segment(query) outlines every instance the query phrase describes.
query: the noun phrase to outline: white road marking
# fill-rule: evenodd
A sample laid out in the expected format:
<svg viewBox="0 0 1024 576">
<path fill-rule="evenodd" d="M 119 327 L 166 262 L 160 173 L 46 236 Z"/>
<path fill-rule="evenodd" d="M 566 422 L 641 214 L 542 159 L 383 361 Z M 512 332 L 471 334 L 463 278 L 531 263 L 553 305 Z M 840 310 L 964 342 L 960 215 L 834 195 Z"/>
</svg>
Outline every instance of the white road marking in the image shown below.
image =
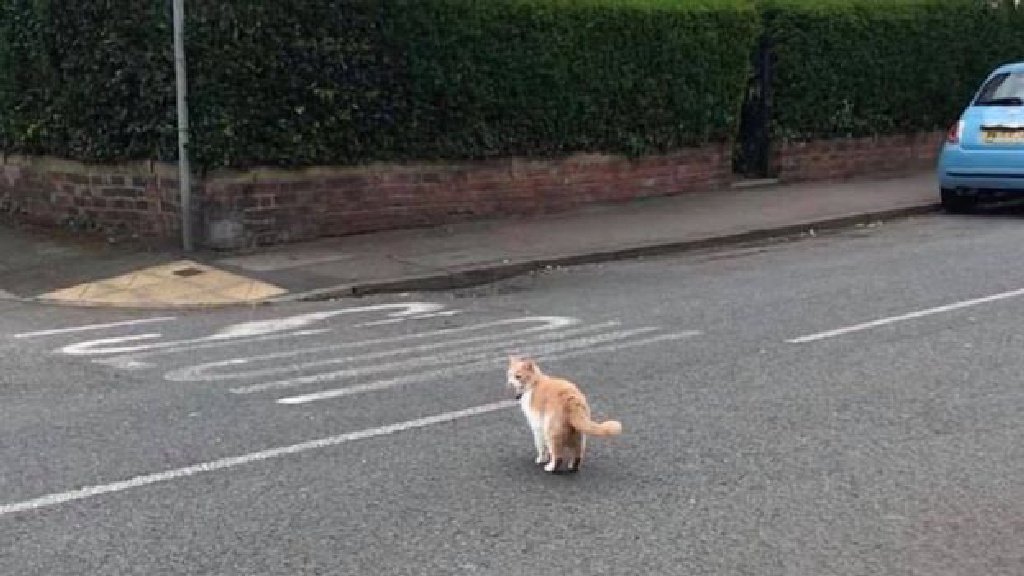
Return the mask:
<svg viewBox="0 0 1024 576">
<path fill-rule="evenodd" d="M 392 371 L 414 369 L 476 360 L 479 356 L 492 356 L 502 349 L 509 351 L 511 346 L 523 346 L 531 344 L 532 340 L 521 339 L 512 341 L 500 342 L 460 350 L 452 354 L 413 358 L 403 361 L 352 368 L 274 381 L 232 389 L 231 392 L 237 394 L 247 394 L 270 390 L 284 389 Z M 657 328 L 646 327 L 581 337 L 545 345 L 534 346 L 534 349 L 552 352 L 555 351 L 589 347 L 600 343 L 624 339 L 657 330 Z M 560 333 L 537 335 L 535 340 L 542 340 Z"/>
<path fill-rule="evenodd" d="M 459 327 L 442 329 L 371 339 L 290 350 L 253 357 L 225 360 L 224 365 L 234 365 L 245 364 L 261 360 L 279 360 L 290 357 L 340 351 L 386 344 L 390 344 L 433 337 L 486 330 L 519 324 L 539 324 L 529 328 L 523 328 L 503 333 L 507 336 L 520 335 L 555 330 L 576 324 L 579 322 L 573 318 L 556 316 L 536 316 L 501 320 Z M 193 367 L 207 369 L 218 364 L 212 363 Z"/>
<path fill-rule="evenodd" d="M 562 331 L 550 330 L 546 325 L 512 332 L 490 334 L 469 338 L 436 342 L 357 355 L 322 359 L 308 362 L 282 365 L 276 361 L 274 367 L 237 372 L 214 372 L 215 368 L 247 365 L 270 360 L 278 361 L 282 358 L 296 355 L 294 351 L 290 351 L 259 356 L 235 358 L 182 368 L 166 373 L 165 379 L 171 381 L 216 381 L 274 376 L 328 366 L 353 363 L 445 349 L 492 341 L 500 341 L 489 346 L 457 350 L 456 354 L 460 355 L 490 349 L 494 346 L 510 345 L 530 342 L 523 339 L 516 340 L 514 336 L 532 335 L 537 340 L 564 339 L 617 326 L 616 321 Z M 330 346 L 331 350 L 355 347 L 342 345 Z M 390 369 L 388 364 L 376 364 L 377 368 L 384 370 Z M 548 328 L 544 331 L 537 328 Z"/>
<path fill-rule="evenodd" d="M 91 486 L 65 492 L 51 494 L 28 500 L 0 506 L 0 516 L 31 511 L 60 505 L 66 503 L 188 477 L 300 453 L 334 446 L 354 441 L 377 437 L 448 422 L 510 408 L 518 405 L 518 401 L 506 400 L 393 424 L 300 443 L 211 461 L 171 470 L 139 476 L 126 480 Z"/>
<path fill-rule="evenodd" d="M 348 343 L 344 346 L 359 347 L 380 343 L 406 341 L 442 334 L 450 334 L 530 322 L 541 322 L 541 326 L 499 334 L 501 341 L 474 348 L 464 348 L 444 359 L 444 363 L 455 362 L 445 368 L 309 395 L 278 399 L 280 404 L 299 404 L 372 390 L 379 390 L 435 377 L 449 377 L 459 374 L 490 370 L 501 365 L 505 359 L 474 360 L 473 356 L 499 346 L 522 345 L 527 349 L 517 351 L 547 360 L 571 358 L 699 336 L 699 330 L 656 335 L 638 339 L 633 338 L 660 329 L 647 327 L 601 334 L 562 341 L 566 337 L 616 326 L 617 321 L 562 331 L 558 330 L 579 323 L 576 319 L 560 317 L 514 319 L 463 327 Z M 46 495 L 28 500 L 0 505 L 0 516 L 28 512 L 71 502 L 124 491 L 337 445 L 453 421 L 518 406 L 517 400 L 506 400 L 422 418 L 196 464 L 186 467 L 138 476 L 125 480 Z M 293 322 L 274 323 L 249 323 L 228 328 L 211 337 L 169 343 L 160 342 L 142 346 L 127 347 L 115 345 L 159 338 L 161 334 L 145 334 L 84 342 L 75 351 L 82 355 L 107 354 L 114 350 L 130 349 L 131 354 L 105 359 L 130 365 L 129 359 L 192 349 L 211 348 L 239 343 L 324 333 L 329 329 L 281 332 L 324 320 L 304 315 Z M 429 350 L 497 339 L 488 336 L 460 341 L 447 341 L 378 353 L 382 356 Z M 391 367 L 417 368 L 433 359 L 415 358 Z M 510 334 L 523 334 L 537 332 L 537 337 L 509 340 Z M 357 359 L 367 360 L 376 354 L 365 354 Z"/>
<path fill-rule="evenodd" d="M 93 363 L 111 366 L 123 370 L 139 370 L 153 367 L 152 363 L 142 360 L 163 355 L 171 355 L 177 353 L 228 347 L 253 343 L 320 335 L 331 332 L 331 328 L 305 330 L 248 338 L 191 344 L 171 347 L 143 352 L 131 353 L 112 357 L 93 359 Z"/>
<path fill-rule="evenodd" d="M 339 309 L 305 314 L 282 318 L 238 324 L 225 328 L 210 337 L 216 339 L 229 338 L 248 337 L 281 332 L 302 328 L 337 316 L 358 313 L 391 310 L 398 310 L 388 315 L 394 318 L 399 318 L 407 316 L 415 316 L 438 311 L 443 309 L 443 305 L 432 303 L 413 302 L 409 303 L 386 304 Z"/>
<path fill-rule="evenodd" d="M 22 339 L 42 337 L 99 330 L 147 324 L 171 321 L 177 319 L 174 317 L 156 317 L 119 322 L 87 325 L 23 333 L 14 335 L 14 338 Z"/>
<path fill-rule="evenodd" d="M 448 310 L 439 312 L 399 318 L 394 318 L 357 324 L 353 327 L 358 328 L 371 327 L 394 324 L 405 322 L 409 320 L 420 320 L 441 317 L 450 317 L 462 314 L 462 310 Z"/>
<path fill-rule="evenodd" d="M 231 340 L 238 340 L 299 329 L 337 316 L 372 312 L 393 311 L 387 316 L 394 317 L 424 314 L 440 310 L 444 307 L 438 304 L 413 302 L 353 307 L 262 321 L 247 322 L 228 326 L 212 335 L 191 339 L 143 344 L 135 346 L 105 347 L 110 344 L 120 344 L 146 339 L 153 339 L 154 335 L 130 336 L 121 338 L 96 340 L 77 343 L 60 349 L 62 353 L 75 356 L 92 355 L 124 354 L 176 347 L 214 341 Z"/>
<path fill-rule="evenodd" d="M 141 345 L 107 348 L 105 346 L 158 339 L 162 337 L 162 333 L 148 333 L 136 335 L 107 338 L 81 342 L 65 346 L 59 350 L 64 354 L 75 356 L 108 353 L 120 353 L 138 350 L 154 349 L 183 342 L 156 343 L 147 345 Z"/>
<path fill-rule="evenodd" d="M 278 399 L 276 403 L 288 405 L 299 405 L 317 401 L 382 390 L 408 384 L 420 383 L 433 378 L 446 378 L 501 369 L 505 360 L 489 360 L 453 366 L 442 369 L 411 374 L 379 381 L 309 394 Z M 538 347 L 522 352 L 538 359 L 549 360 L 561 360 L 665 342 L 688 338 L 700 335 L 699 330 L 659 335 L 644 339 L 566 351 L 551 350 L 550 347 Z"/>
<path fill-rule="evenodd" d="M 913 312 L 897 316 L 893 316 L 855 325 L 803 336 L 787 340 L 786 343 L 802 344 L 821 340 L 904 321 L 952 311 L 1024 295 L 1024 289 L 1012 290 L 984 297 L 962 301 L 946 305 Z"/>
</svg>

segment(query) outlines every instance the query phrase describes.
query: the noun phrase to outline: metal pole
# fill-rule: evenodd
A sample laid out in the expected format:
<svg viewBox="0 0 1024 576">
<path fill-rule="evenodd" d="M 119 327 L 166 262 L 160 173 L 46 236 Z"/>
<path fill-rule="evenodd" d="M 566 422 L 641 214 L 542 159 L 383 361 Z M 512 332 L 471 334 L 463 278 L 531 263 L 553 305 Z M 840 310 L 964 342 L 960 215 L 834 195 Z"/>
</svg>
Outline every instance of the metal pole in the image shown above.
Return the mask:
<svg viewBox="0 0 1024 576">
<path fill-rule="evenodd" d="M 177 92 L 177 108 L 179 155 L 179 190 L 181 210 L 183 249 L 187 252 L 193 251 L 192 221 L 191 214 L 191 177 L 188 150 L 188 114 L 186 64 L 184 43 L 185 23 L 184 0 L 173 0 L 174 51 Z"/>
</svg>

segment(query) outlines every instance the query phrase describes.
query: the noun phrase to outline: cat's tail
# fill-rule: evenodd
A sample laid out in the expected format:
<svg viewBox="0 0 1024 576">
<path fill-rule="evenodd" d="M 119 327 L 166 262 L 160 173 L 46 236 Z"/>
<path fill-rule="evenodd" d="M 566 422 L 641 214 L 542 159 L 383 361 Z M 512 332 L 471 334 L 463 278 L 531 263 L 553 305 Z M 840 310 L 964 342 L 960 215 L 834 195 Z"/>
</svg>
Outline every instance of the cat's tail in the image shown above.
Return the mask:
<svg viewBox="0 0 1024 576">
<path fill-rule="evenodd" d="M 568 421 L 575 428 L 584 434 L 595 436 L 609 436 L 621 434 L 622 426 L 620 422 L 615 420 L 609 420 L 601 423 L 597 423 L 591 420 L 587 409 L 581 402 L 571 402 L 568 407 Z"/>
</svg>

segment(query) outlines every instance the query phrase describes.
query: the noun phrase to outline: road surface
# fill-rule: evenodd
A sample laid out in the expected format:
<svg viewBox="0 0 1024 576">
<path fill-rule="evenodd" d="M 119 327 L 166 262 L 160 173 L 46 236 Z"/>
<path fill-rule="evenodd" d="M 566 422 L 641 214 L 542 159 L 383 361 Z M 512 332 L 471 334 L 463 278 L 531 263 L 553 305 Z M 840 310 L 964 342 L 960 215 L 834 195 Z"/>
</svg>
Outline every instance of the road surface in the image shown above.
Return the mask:
<svg viewBox="0 0 1024 576">
<path fill-rule="evenodd" d="M 402 574 L 531 575 L 554 574 L 827 575 L 1018 575 L 1024 573 L 1024 224 L 1014 213 L 977 217 L 925 217 L 796 241 L 561 270 L 471 290 L 216 311 L 144 312 L 51 307 L 0 301 L 0 573 L 21 575 L 104 574 Z M 573 378 L 586 390 L 596 415 L 623 421 L 622 437 L 592 440 L 581 474 L 547 476 L 536 465 L 526 422 L 503 387 L 505 356 L 512 352 L 537 355 L 546 371 Z"/>
</svg>

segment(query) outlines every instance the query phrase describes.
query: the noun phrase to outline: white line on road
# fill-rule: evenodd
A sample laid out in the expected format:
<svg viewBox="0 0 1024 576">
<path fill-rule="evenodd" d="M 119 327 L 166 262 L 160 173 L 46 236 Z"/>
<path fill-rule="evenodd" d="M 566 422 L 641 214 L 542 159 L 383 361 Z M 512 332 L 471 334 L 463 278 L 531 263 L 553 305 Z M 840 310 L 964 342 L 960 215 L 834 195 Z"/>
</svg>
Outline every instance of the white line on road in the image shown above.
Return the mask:
<svg viewBox="0 0 1024 576">
<path fill-rule="evenodd" d="M 190 344 L 142 352 L 138 352 L 103 358 L 93 359 L 93 363 L 110 366 L 124 370 L 139 370 L 153 367 L 152 363 L 143 361 L 144 359 L 186 352 L 253 344 L 254 343 L 322 335 L 331 332 L 330 328 L 296 331 L 249 338 Z"/>
<path fill-rule="evenodd" d="M 422 320 L 426 319 L 450 317 L 462 314 L 462 310 L 449 310 L 439 312 L 399 318 L 393 318 L 357 324 L 352 327 L 359 328 L 381 326 L 402 323 L 411 320 Z"/>
<path fill-rule="evenodd" d="M 561 316 L 531 316 L 457 327 L 378 338 L 291 349 L 287 351 L 256 356 L 235 358 L 173 370 L 164 376 L 167 380 L 178 381 L 215 380 L 239 377 L 231 374 L 207 375 L 208 370 L 221 366 L 238 366 L 273 360 L 277 361 L 298 356 L 308 356 L 345 351 L 349 349 L 423 339 L 435 336 L 442 336 L 466 332 L 487 331 L 493 333 L 460 340 L 464 342 L 512 337 L 541 332 L 549 332 L 577 324 L 578 320 Z M 514 326 L 520 324 L 535 324 L 537 325 L 504 332 L 494 329 L 505 327 Z M 398 349 L 402 351 L 417 349 L 416 347 Z M 332 360 L 327 363 L 342 363 L 348 360 L 337 362 Z M 392 352 L 386 352 L 384 356 L 390 356 Z M 290 370 L 287 366 L 283 368 L 286 372 Z M 617 323 L 608 323 L 605 325 L 617 325 Z M 298 363 L 291 366 L 304 366 Z"/>
<path fill-rule="evenodd" d="M 139 476 L 126 480 L 107 484 L 90 486 L 75 490 L 51 494 L 28 500 L 0 506 L 0 516 L 52 507 L 65 503 L 128 490 L 154 484 L 230 468 L 308 451 L 330 447 L 354 441 L 387 435 L 484 414 L 517 406 L 518 401 L 506 400 L 431 416 L 295 444 L 216 460 L 176 469 Z"/>
<path fill-rule="evenodd" d="M 384 304 L 346 308 L 273 319 L 248 322 L 230 325 L 211 335 L 186 340 L 157 342 L 132 346 L 106 347 L 111 344 L 119 344 L 153 338 L 153 336 L 115 338 L 81 342 L 62 348 L 61 352 L 68 355 L 77 356 L 124 354 L 162 349 L 215 341 L 235 341 L 272 334 L 305 329 L 309 326 L 343 315 L 392 311 L 385 315 L 392 318 L 436 312 L 442 309 L 442 304 L 412 302 L 410 303 Z"/>
<path fill-rule="evenodd" d="M 434 303 L 414 302 L 402 303 L 384 304 L 354 307 L 304 314 L 288 317 L 243 323 L 227 327 L 210 336 L 211 339 L 219 339 L 258 336 L 266 334 L 283 332 L 306 327 L 338 316 L 369 312 L 381 312 L 389 310 L 397 310 L 386 315 L 392 318 L 402 318 L 412 316 L 417 316 L 442 310 L 444 305 Z"/>
<path fill-rule="evenodd" d="M 462 375 L 502 369 L 502 360 L 488 360 L 457 365 L 441 369 L 406 375 L 394 378 L 309 394 L 278 399 L 276 403 L 288 405 L 299 405 L 334 398 L 387 389 L 408 384 L 420 383 L 433 378 L 449 378 Z M 543 360 L 561 360 L 636 347 L 698 336 L 702 333 L 696 330 L 676 333 L 664 334 L 644 339 L 566 351 L 554 350 L 550 347 L 537 347 L 524 353 Z"/>
<path fill-rule="evenodd" d="M 529 345 L 533 341 L 528 338 L 504 342 L 500 342 L 463 349 L 451 354 L 425 357 L 417 357 L 403 361 L 351 368 L 268 382 L 232 389 L 231 393 L 246 394 L 270 390 L 290 388 L 398 370 L 418 369 L 431 366 L 456 364 L 468 361 L 477 361 L 481 357 L 493 357 L 499 350 L 514 351 L 516 347 Z M 583 348 L 610 341 L 621 340 L 657 330 L 657 328 L 645 327 L 586 336 L 536 347 L 538 349 L 551 352 L 570 349 Z M 561 332 L 535 336 L 536 341 L 561 337 Z"/>
<path fill-rule="evenodd" d="M 946 305 L 913 312 L 897 316 L 893 316 L 855 325 L 803 336 L 787 340 L 787 343 L 799 344 L 817 341 L 899 322 L 957 310 L 983 304 L 1012 298 L 1024 295 L 1024 289 L 1012 290 L 984 297 L 962 301 Z"/>
<path fill-rule="evenodd" d="M 524 336 L 529 333 L 534 340 L 556 340 L 598 331 L 617 326 L 618 322 L 608 322 L 564 331 L 548 330 L 537 330 L 548 326 L 523 329 L 511 332 L 490 334 L 469 338 L 436 342 L 357 355 L 330 358 L 301 363 L 282 364 L 278 361 L 282 358 L 295 355 L 295 351 L 276 353 L 260 356 L 234 358 L 173 370 L 165 374 L 165 379 L 171 381 L 217 381 L 267 377 L 335 365 L 350 364 L 418 353 L 462 347 L 458 350 L 447 354 L 463 356 L 470 353 L 481 352 L 498 347 L 530 342 L 523 337 L 515 340 L 514 336 Z M 244 366 L 275 359 L 275 365 L 268 368 L 229 372 L 214 372 L 216 368 Z M 391 370 L 391 364 L 377 364 L 373 368 L 374 372 Z M 334 345 L 331 349 L 350 348 L 355 346 Z M 470 344 L 479 344 L 473 348 L 466 348 Z M 488 345 L 481 343 L 499 341 Z M 359 345 L 356 341 L 350 345 Z"/>
<path fill-rule="evenodd" d="M 103 348 L 110 345 L 158 339 L 164 336 L 160 332 L 136 335 L 98 339 L 72 344 L 59 349 L 63 354 L 75 356 L 84 355 L 110 353 L 124 353 L 139 350 L 155 349 L 190 342 L 199 342 L 203 339 L 162 343 L 158 343 L 110 348 Z"/>
<path fill-rule="evenodd" d="M 130 326 L 163 322 L 175 320 L 175 317 L 156 317 L 128 321 L 100 324 L 87 325 L 56 329 L 53 329 L 17 334 L 13 338 L 24 339 L 58 335 L 91 331 L 95 331 Z"/>
<path fill-rule="evenodd" d="M 465 326 L 420 332 L 402 335 L 319 346 L 308 347 L 260 356 L 261 359 L 279 359 L 293 356 L 319 354 L 323 352 L 373 346 L 431 337 L 492 328 L 508 325 L 526 323 L 540 323 L 541 325 L 528 329 L 515 331 L 516 334 L 552 330 L 576 324 L 578 320 L 573 318 L 554 316 L 536 316 L 510 319 Z M 266 341 L 287 339 L 296 336 L 309 336 L 329 332 L 331 329 L 315 329 L 256 337 L 225 340 L 178 343 L 165 348 L 147 349 L 107 358 L 94 359 L 94 363 L 110 365 L 121 369 L 134 370 L 152 367 L 151 363 L 141 361 L 142 359 L 188 351 L 204 350 Z"/>
</svg>

